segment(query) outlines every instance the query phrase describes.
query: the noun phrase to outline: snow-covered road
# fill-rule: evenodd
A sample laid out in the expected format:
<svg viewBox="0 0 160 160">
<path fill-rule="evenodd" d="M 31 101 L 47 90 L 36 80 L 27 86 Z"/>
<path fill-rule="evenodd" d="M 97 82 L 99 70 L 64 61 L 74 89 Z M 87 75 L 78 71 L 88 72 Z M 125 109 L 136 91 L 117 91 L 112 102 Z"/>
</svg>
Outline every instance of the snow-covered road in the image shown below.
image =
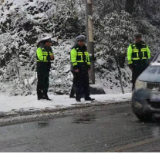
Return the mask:
<svg viewBox="0 0 160 160">
<path fill-rule="evenodd" d="M 20 111 L 38 110 L 45 109 L 56 109 L 65 108 L 73 106 L 74 107 L 76 103 L 75 99 L 70 99 L 68 95 L 60 96 L 50 95 L 50 97 L 52 100 L 53 101 L 48 101 L 44 100 L 40 101 L 37 101 L 37 97 L 33 95 L 29 96 L 14 96 L 0 95 L 0 112 Z M 97 103 L 100 102 L 108 103 L 108 102 L 112 103 L 113 102 L 120 102 L 129 101 L 131 98 L 131 93 L 128 93 L 123 95 L 121 94 L 113 94 L 99 95 L 95 95 L 91 97 L 95 98 Z M 82 104 L 86 104 L 86 103 L 83 99 L 81 103 Z"/>
</svg>

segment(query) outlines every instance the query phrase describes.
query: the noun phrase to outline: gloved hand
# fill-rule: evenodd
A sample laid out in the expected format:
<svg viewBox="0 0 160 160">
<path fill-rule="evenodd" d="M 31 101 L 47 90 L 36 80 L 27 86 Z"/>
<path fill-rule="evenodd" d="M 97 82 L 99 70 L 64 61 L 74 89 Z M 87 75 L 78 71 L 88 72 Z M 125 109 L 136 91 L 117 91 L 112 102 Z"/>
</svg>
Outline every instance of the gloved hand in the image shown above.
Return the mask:
<svg viewBox="0 0 160 160">
<path fill-rule="evenodd" d="M 77 70 L 74 70 L 74 72 L 79 73 L 79 69 L 75 69 Z"/>
</svg>

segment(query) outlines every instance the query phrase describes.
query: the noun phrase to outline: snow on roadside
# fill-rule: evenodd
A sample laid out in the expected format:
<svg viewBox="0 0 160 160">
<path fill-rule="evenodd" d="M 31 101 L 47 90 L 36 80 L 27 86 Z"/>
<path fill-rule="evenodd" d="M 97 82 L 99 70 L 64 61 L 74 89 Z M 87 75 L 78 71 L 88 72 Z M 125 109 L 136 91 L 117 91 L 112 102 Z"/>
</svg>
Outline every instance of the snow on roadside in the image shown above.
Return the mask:
<svg viewBox="0 0 160 160">
<path fill-rule="evenodd" d="M 58 96 L 54 95 L 50 95 L 50 97 L 52 100 L 53 101 L 48 101 L 44 100 L 40 101 L 37 101 L 36 96 L 33 95 L 29 96 L 14 96 L 0 95 L 0 111 L 1 113 L 6 112 L 28 111 L 48 109 L 58 109 L 65 108 L 73 106 L 73 107 L 77 104 L 75 100 L 76 99 L 70 99 L 68 95 L 64 95 Z M 100 102 L 111 102 L 109 103 L 116 102 L 122 102 L 131 100 L 131 93 L 126 93 L 128 94 L 116 94 L 98 95 L 94 95 L 91 97 L 95 98 L 97 103 Z M 85 102 L 83 99 L 82 102 L 79 104 L 88 104 L 88 102 Z"/>
</svg>

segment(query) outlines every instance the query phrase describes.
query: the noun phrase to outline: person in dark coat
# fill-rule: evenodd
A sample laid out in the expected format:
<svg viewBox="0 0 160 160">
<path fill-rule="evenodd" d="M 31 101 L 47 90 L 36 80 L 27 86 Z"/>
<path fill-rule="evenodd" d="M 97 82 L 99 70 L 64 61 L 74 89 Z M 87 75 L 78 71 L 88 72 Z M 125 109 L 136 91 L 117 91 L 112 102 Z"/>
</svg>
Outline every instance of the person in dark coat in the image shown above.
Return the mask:
<svg viewBox="0 0 160 160">
<path fill-rule="evenodd" d="M 135 83 L 140 74 L 148 67 L 151 57 L 151 53 L 149 48 L 147 44 L 146 43 L 142 41 L 142 35 L 140 33 L 136 33 L 138 34 L 135 34 L 135 43 L 129 45 L 127 54 L 127 58 L 129 67 L 132 71 L 132 80 L 133 86 L 132 84 L 132 89 L 133 91 L 135 87 Z"/>
<path fill-rule="evenodd" d="M 37 88 L 37 96 L 38 100 L 44 99 L 49 100 L 51 100 L 48 96 L 49 81 L 49 74 L 51 66 L 51 61 L 55 59 L 54 58 L 53 52 L 51 47 L 52 45 L 51 37 L 46 37 L 39 41 L 37 48 L 37 75 L 38 79 Z"/>
<path fill-rule="evenodd" d="M 73 88 L 75 88 L 76 92 L 76 101 L 79 102 L 80 102 L 82 97 L 84 96 L 84 99 L 87 101 L 92 101 L 95 99 L 90 98 L 89 83 L 89 76 L 88 72 L 90 71 L 90 67 L 91 65 L 89 53 L 88 54 L 87 47 L 85 45 L 85 36 L 81 35 L 76 38 L 77 42 L 75 46 L 72 48 L 71 53 L 71 61 L 73 68 L 72 72 L 73 70 L 74 79 Z"/>
</svg>

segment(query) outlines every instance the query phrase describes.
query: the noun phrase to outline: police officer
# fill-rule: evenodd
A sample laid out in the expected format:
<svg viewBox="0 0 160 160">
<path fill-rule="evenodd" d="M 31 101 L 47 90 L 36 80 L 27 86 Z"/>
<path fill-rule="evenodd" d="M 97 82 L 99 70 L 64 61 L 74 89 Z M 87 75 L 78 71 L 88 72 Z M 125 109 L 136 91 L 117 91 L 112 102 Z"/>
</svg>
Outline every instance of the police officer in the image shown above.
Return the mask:
<svg viewBox="0 0 160 160">
<path fill-rule="evenodd" d="M 92 101 L 95 99 L 90 98 L 89 83 L 89 76 L 88 71 L 89 73 L 91 63 L 90 60 L 89 53 L 87 51 L 87 47 L 85 45 L 85 36 L 81 35 L 76 38 L 76 45 L 72 48 L 71 53 L 71 62 L 73 67 L 72 71 L 74 76 L 74 83 L 76 90 L 76 98 L 77 102 L 80 102 L 83 95 L 86 101 Z"/>
<path fill-rule="evenodd" d="M 129 67 L 132 71 L 132 84 L 133 82 L 132 91 L 135 87 L 135 84 L 136 80 L 143 71 L 148 67 L 151 57 L 151 53 L 149 48 L 147 44 L 144 44 L 146 43 L 142 41 L 142 35 L 140 33 L 136 33 L 138 34 L 135 34 L 135 42 L 134 44 L 130 44 L 128 48 L 127 58 L 128 60 Z"/>
<path fill-rule="evenodd" d="M 49 74 L 51 66 L 51 60 L 54 60 L 54 57 L 51 46 L 52 46 L 52 44 L 51 37 L 46 37 L 42 39 L 41 39 L 38 44 L 37 49 L 37 75 L 38 79 L 37 90 L 37 94 L 38 100 L 44 99 L 48 100 L 52 100 L 48 97 L 47 91 L 48 93 L 49 83 Z"/>
</svg>

